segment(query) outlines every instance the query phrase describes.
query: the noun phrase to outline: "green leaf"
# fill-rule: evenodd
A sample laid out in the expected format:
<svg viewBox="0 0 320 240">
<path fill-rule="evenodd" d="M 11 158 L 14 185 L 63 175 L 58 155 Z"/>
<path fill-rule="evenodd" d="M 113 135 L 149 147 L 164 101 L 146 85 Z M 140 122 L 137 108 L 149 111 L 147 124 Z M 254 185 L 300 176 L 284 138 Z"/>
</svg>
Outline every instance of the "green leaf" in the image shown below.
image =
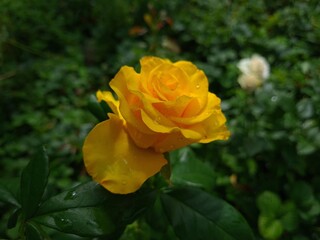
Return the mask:
<svg viewBox="0 0 320 240">
<path fill-rule="evenodd" d="M 186 185 L 198 187 L 208 190 L 212 189 L 215 183 L 215 178 L 213 169 L 207 164 L 197 159 L 193 151 L 190 148 L 186 147 L 172 153 L 170 156 L 170 160 L 172 168 L 171 181 L 176 185 Z"/>
<path fill-rule="evenodd" d="M 107 104 L 106 102 L 102 101 L 99 103 L 94 95 L 91 95 L 88 101 L 88 102 L 87 106 L 89 110 L 99 121 L 103 121 L 107 119 L 108 118 L 107 113 L 112 112 L 110 108 Z"/>
<path fill-rule="evenodd" d="M 290 194 L 292 199 L 294 200 L 297 205 L 303 208 L 307 209 L 311 207 L 315 200 L 313 190 L 312 188 L 307 182 L 303 181 L 297 181 L 291 186 L 291 190 Z"/>
<path fill-rule="evenodd" d="M 10 229 L 14 228 L 17 224 L 19 216 L 21 212 L 21 208 L 17 208 L 19 209 L 15 209 L 8 219 L 7 228 Z"/>
<path fill-rule="evenodd" d="M 245 220 L 237 210 L 224 201 L 210 194 L 199 189 L 186 187 L 184 188 L 174 188 L 169 190 L 169 192 L 161 195 L 161 201 L 169 221 L 178 237 L 185 240 L 204 239 L 202 240 L 210 239 L 229 240 L 244 239 L 248 240 L 253 239 L 253 233 Z"/>
<path fill-rule="evenodd" d="M 92 240 L 92 238 L 82 237 L 72 234 L 67 234 L 62 232 L 56 231 L 54 233 L 50 234 L 51 239 L 66 240 Z"/>
<path fill-rule="evenodd" d="M 270 217 L 262 215 L 260 215 L 258 221 L 259 230 L 262 236 L 266 239 L 274 240 L 279 238 L 282 235 L 283 231 L 283 227 L 280 220 L 270 218 Z"/>
<path fill-rule="evenodd" d="M 19 183 L 19 179 L 1 179 L 0 182 L 0 202 L 8 203 L 15 206 L 20 207 L 20 204 L 17 198 L 18 192 Z"/>
<path fill-rule="evenodd" d="M 280 219 L 284 229 L 291 232 L 298 228 L 299 220 L 299 216 L 297 212 L 298 211 L 291 211 L 289 212 L 288 212 L 284 215 Z"/>
<path fill-rule="evenodd" d="M 76 234 L 80 236 L 86 236 L 91 237 L 106 235 L 111 234 L 116 231 L 118 227 L 111 217 L 107 214 L 108 208 L 104 206 L 97 206 L 95 207 L 88 207 L 74 208 L 63 210 L 65 211 L 54 212 L 34 218 L 34 222 L 35 221 L 46 226 L 56 229 L 63 232 Z"/>
<path fill-rule="evenodd" d="M 46 187 L 48 178 L 49 170 L 49 161 L 44 149 L 42 149 L 29 163 L 25 168 L 22 173 L 20 185 L 21 200 L 22 210 L 28 220 L 37 210 Z"/>
<path fill-rule="evenodd" d="M 303 156 L 306 155 L 310 155 L 316 151 L 317 151 L 317 149 L 316 142 L 307 139 L 303 137 L 300 137 L 297 144 L 297 150 L 298 154 Z"/>
<path fill-rule="evenodd" d="M 281 200 L 275 193 L 268 191 L 264 191 L 257 199 L 257 205 L 259 209 L 262 214 L 274 217 L 279 213 L 281 206 Z"/>
<path fill-rule="evenodd" d="M 47 214 L 52 212 L 63 211 L 72 208 L 82 207 L 89 206 L 95 206 L 101 204 L 109 199 L 112 194 L 108 192 L 97 183 L 95 182 L 89 182 L 84 184 L 79 185 L 69 190 L 52 197 L 41 204 L 38 211 L 37 210 L 36 216 Z"/>
<path fill-rule="evenodd" d="M 160 232 L 166 232 L 169 224 L 167 219 L 166 216 L 163 215 L 163 207 L 161 203 L 160 198 L 157 198 L 152 208 L 151 208 L 146 212 L 145 217 L 147 223 L 154 229 Z M 157 219 L 156 221 L 154 220 Z"/>
<path fill-rule="evenodd" d="M 27 223 L 26 225 L 25 232 L 26 240 L 42 240 L 45 238 L 43 238 L 40 230 L 35 225 L 31 223 Z"/>
<path fill-rule="evenodd" d="M 305 119 L 309 118 L 313 116 L 314 111 L 313 107 L 312 102 L 310 99 L 304 98 L 297 103 L 297 111 L 300 117 L 304 119 Z"/>
<path fill-rule="evenodd" d="M 110 235 L 119 235 L 124 229 L 126 225 L 132 222 L 154 202 L 155 196 L 155 192 L 138 192 L 126 195 L 119 195 L 110 193 L 95 182 L 90 182 L 85 184 L 78 186 L 71 190 L 60 194 L 49 199 L 42 204 L 33 220 L 40 224 L 53 228 L 66 233 L 70 233 L 86 237 L 96 237 Z"/>
</svg>

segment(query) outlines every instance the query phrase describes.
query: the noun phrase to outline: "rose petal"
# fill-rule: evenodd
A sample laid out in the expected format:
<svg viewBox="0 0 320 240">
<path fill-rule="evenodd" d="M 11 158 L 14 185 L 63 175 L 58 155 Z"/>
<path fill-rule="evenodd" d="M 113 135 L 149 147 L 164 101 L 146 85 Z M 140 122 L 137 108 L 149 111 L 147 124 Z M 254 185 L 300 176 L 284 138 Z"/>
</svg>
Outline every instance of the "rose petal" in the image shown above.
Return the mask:
<svg viewBox="0 0 320 240">
<path fill-rule="evenodd" d="M 113 112 L 114 113 L 121 118 L 123 118 L 122 117 L 119 110 L 119 101 L 115 100 L 111 92 L 107 91 L 99 91 L 101 90 L 97 91 L 96 96 L 99 102 L 104 101 L 107 103 Z"/>
<path fill-rule="evenodd" d="M 210 127 L 208 124 L 207 132 L 209 133 L 206 137 L 199 141 L 201 143 L 207 143 L 218 140 L 226 140 L 230 137 L 231 133 L 230 132 L 225 125 L 223 125 L 218 128 L 214 128 L 210 129 Z"/>
<path fill-rule="evenodd" d="M 138 147 L 144 148 L 148 148 L 152 146 L 157 140 L 159 136 L 157 135 L 159 134 L 147 134 L 140 131 L 133 126 L 129 124 L 127 124 L 127 130 L 131 138 L 135 143 Z"/>
<path fill-rule="evenodd" d="M 199 141 L 204 136 L 199 133 L 191 129 L 182 129 L 176 128 L 169 133 L 165 133 L 159 132 L 151 134 L 146 134 L 141 132 L 137 129 L 132 126 L 128 125 L 127 128 L 128 132 L 136 145 L 142 148 L 152 148 L 158 152 L 166 152 L 174 150 L 192 143 Z M 160 131 L 160 129 L 157 130 Z"/>
<path fill-rule="evenodd" d="M 210 117 L 214 112 L 218 111 L 219 114 L 223 114 L 221 113 L 220 104 L 221 100 L 214 94 L 209 92 L 208 94 L 207 92 L 208 100 L 206 105 L 202 107 L 201 112 L 197 112 L 199 113 L 195 116 L 192 116 L 192 111 L 196 112 L 198 110 L 196 109 L 192 109 L 200 105 L 198 105 L 194 104 L 189 106 L 186 108 L 186 112 L 180 117 L 172 117 L 169 119 L 179 125 L 180 124 L 182 124 L 186 126 L 199 123 Z"/>
<path fill-rule="evenodd" d="M 213 114 L 208 118 L 204 121 L 198 124 L 196 124 L 192 126 L 192 130 L 196 131 L 202 135 L 202 139 L 198 141 L 201 143 L 208 143 L 217 140 L 226 140 L 230 137 L 230 133 L 225 125 L 226 119 L 222 113 L 221 112 L 217 114 Z"/>
<path fill-rule="evenodd" d="M 138 148 L 132 141 L 124 129 L 122 120 L 120 120 L 115 114 L 109 114 L 110 119 L 100 123 L 88 134 L 83 147 L 83 152 L 84 162 L 87 170 L 94 180 L 98 182 L 109 191 L 114 193 L 125 194 L 134 192 L 150 177 L 157 173 L 167 163 L 162 154 L 150 150 Z"/>
<path fill-rule="evenodd" d="M 163 153 L 166 152 L 172 151 L 188 145 L 197 141 L 198 140 L 190 139 L 189 139 L 183 136 L 181 132 L 175 132 L 168 134 L 163 134 L 160 139 L 160 136 L 156 143 L 154 143 L 154 147 L 155 151 Z"/>
<path fill-rule="evenodd" d="M 149 128 L 147 128 L 143 122 L 142 122 L 139 109 L 142 108 L 141 101 L 137 96 L 128 89 L 128 87 L 134 88 L 133 84 L 137 86 L 137 82 L 140 78 L 139 79 L 139 74 L 136 73 L 133 68 L 125 66 L 121 68 L 119 72 L 116 75 L 111 81 L 109 85 L 110 85 L 117 95 L 119 99 L 120 104 L 119 108 L 122 115 L 125 120 L 132 125 L 137 128 L 142 132 L 147 133 L 152 133 Z"/>
<path fill-rule="evenodd" d="M 188 90 L 193 94 L 190 96 L 198 98 L 199 100 L 200 105 L 202 106 L 206 105 L 207 101 L 208 87 L 208 80 L 205 74 L 202 70 L 198 70 L 196 73 L 189 77 L 190 79 L 189 89 Z"/>
<path fill-rule="evenodd" d="M 191 96 L 198 98 L 199 100 L 200 105 L 205 105 L 208 91 L 208 80 L 204 72 L 203 71 L 198 69 L 193 63 L 186 61 L 179 61 L 175 63 L 174 64 L 174 65 L 180 68 L 185 72 L 188 77 L 189 81 L 187 85 L 188 87 L 189 88 L 185 91 L 191 93 Z"/>
<path fill-rule="evenodd" d="M 143 121 L 148 127 L 148 128 L 157 133 L 169 133 L 175 131 L 179 131 L 179 128 L 176 126 L 171 124 L 169 120 L 170 119 L 168 119 L 158 112 L 154 110 L 147 113 L 143 110 L 141 110 L 141 116 Z M 152 112 L 151 113 L 151 114 L 148 113 Z"/>
<path fill-rule="evenodd" d="M 170 118 L 171 117 L 181 117 L 191 103 L 191 102 L 196 101 L 198 101 L 196 99 L 186 96 L 181 96 L 177 98 L 176 101 L 159 101 L 152 103 L 152 106 L 163 115 Z"/>
<path fill-rule="evenodd" d="M 237 66 L 239 69 L 243 74 L 249 74 L 251 73 L 250 62 L 251 62 L 250 58 L 243 58 L 245 59 L 241 59 L 239 63 L 238 62 Z"/>
<path fill-rule="evenodd" d="M 144 133 L 149 134 L 156 132 L 169 132 L 177 126 L 164 116 L 153 107 L 152 104 L 153 99 L 151 99 L 149 95 L 145 94 L 140 91 L 138 91 L 136 83 L 140 76 L 135 72 L 133 68 L 127 67 L 122 67 L 115 77 L 110 83 L 111 88 L 115 91 L 118 96 L 120 103 L 120 111 L 124 119 L 130 124 Z"/>
<path fill-rule="evenodd" d="M 191 91 L 187 91 L 189 83 L 189 78 L 183 70 L 177 67 L 170 63 L 163 63 L 152 70 L 149 76 L 149 86 L 151 86 L 151 90 L 154 96 L 158 96 L 159 100 L 169 101 L 173 101 L 180 96 L 184 95 L 188 95 Z"/>
<path fill-rule="evenodd" d="M 190 102 L 186 105 L 183 112 L 180 117 L 187 118 L 197 118 L 199 114 L 200 111 L 202 110 L 203 106 L 201 106 L 198 99 L 196 98 L 192 98 Z"/>
<path fill-rule="evenodd" d="M 152 95 L 152 86 L 150 85 L 149 78 L 151 71 L 155 68 L 165 63 L 171 63 L 169 60 L 151 56 L 145 56 L 147 57 L 143 57 L 140 61 L 141 69 L 140 73 L 141 77 L 141 82 L 143 89 L 151 95 Z"/>
<path fill-rule="evenodd" d="M 182 61 L 179 61 L 174 63 L 172 63 L 176 66 L 182 69 L 186 72 L 186 74 L 190 76 L 196 73 L 199 69 L 192 63 L 188 61 L 180 60 Z"/>
</svg>

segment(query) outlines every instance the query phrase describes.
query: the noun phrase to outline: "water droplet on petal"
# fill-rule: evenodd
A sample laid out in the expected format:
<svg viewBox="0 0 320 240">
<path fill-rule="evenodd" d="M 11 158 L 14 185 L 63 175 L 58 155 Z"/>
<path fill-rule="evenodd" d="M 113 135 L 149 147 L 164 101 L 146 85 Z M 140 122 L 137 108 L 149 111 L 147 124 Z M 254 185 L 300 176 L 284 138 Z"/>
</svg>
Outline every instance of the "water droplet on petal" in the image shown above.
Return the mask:
<svg viewBox="0 0 320 240">
<path fill-rule="evenodd" d="M 196 88 L 199 89 L 200 87 L 199 83 L 198 85 L 197 83 Z"/>
<path fill-rule="evenodd" d="M 127 165 L 128 165 L 128 161 L 124 158 L 122 159 L 124 164 Z"/>
<path fill-rule="evenodd" d="M 123 180 L 121 183 L 122 185 L 126 185 L 127 183 L 127 182 Z"/>
<path fill-rule="evenodd" d="M 159 124 L 159 123 L 161 119 L 159 116 L 153 121 L 157 124 Z"/>
</svg>

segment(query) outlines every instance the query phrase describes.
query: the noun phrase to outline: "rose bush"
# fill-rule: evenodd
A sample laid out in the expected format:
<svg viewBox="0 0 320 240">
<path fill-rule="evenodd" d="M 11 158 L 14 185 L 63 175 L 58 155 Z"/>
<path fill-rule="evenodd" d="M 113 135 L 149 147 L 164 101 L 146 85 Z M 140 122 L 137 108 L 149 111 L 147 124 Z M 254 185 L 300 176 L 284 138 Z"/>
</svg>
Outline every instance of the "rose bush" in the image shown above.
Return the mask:
<svg viewBox="0 0 320 240">
<path fill-rule="evenodd" d="M 167 162 L 162 153 L 174 150 L 195 142 L 206 143 L 216 140 L 226 140 L 230 134 L 225 125 L 226 120 L 220 108 L 220 100 L 215 94 L 208 92 L 208 80 L 205 74 L 189 61 L 180 61 L 173 63 L 168 60 L 155 57 L 145 57 L 140 60 L 141 70 L 139 74 L 131 67 L 123 66 L 110 83 L 111 87 L 118 96 L 117 101 L 110 92 L 97 92 L 98 101 L 106 101 L 114 113 L 109 114 L 109 119 L 100 123 L 88 134 L 83 147 L 84 160 L 88 173 L 98 182 L 111 192 L 124 194 L 136 191 L 146 179 L 158 172 Z"/>
</svg>

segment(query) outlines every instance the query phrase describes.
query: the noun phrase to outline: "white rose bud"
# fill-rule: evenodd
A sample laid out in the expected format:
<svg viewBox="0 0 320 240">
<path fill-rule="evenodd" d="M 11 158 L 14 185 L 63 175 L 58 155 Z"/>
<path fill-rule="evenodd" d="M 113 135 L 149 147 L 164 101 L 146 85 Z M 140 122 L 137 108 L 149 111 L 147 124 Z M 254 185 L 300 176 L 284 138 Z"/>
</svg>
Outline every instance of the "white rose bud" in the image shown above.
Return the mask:
<svg viewBox="0 0 320 240">
<path fill-rule="evenodd" d="M 244 90 L 252 91 L 256 89 L 258 87 L 262 85 L 263 81 L 255 75 L 253 74 L 242 74 L 238 79 L 238 83 L 240 84 L 241 88 L 246 89 Z"/>
<path fill-rule="evenodd" d="M 238 81 L 240 85 L 243 89 L 250 90 L 250 91 L 254 90 L 261 85 L 262 85 L 265 80 L 269 77 L 270 73 L 270 68 L 268 63 L 265 58 L 262 57 L 256 54 L 249 58 L 241 59 L 237 66 L 243 74 L 238 78 Z"/>
</svg>

